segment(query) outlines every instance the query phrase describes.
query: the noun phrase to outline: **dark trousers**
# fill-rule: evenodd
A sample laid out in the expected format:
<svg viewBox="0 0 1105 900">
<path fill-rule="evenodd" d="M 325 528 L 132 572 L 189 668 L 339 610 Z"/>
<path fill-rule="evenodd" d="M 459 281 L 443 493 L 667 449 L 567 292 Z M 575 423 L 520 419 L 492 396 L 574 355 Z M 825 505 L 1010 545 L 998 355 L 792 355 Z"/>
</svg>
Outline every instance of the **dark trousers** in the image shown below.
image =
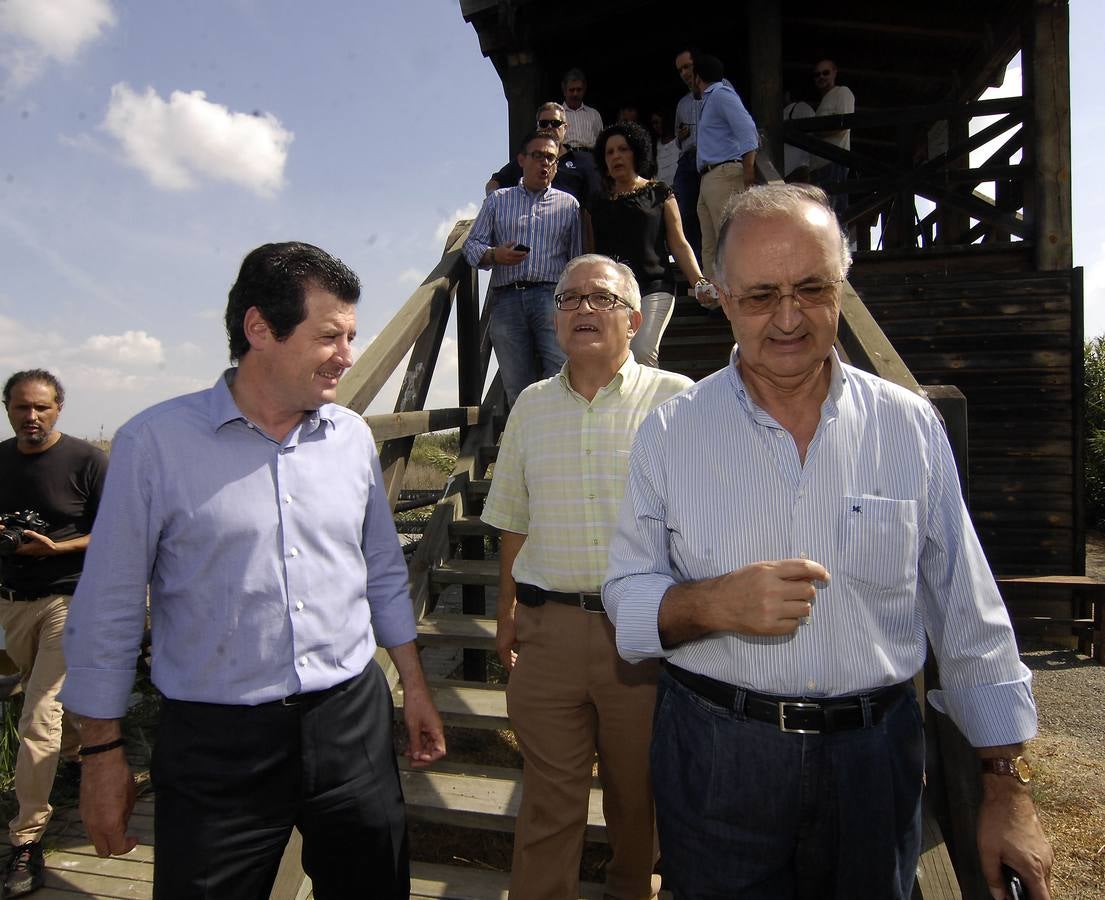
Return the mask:
<svg viewBox="0 0 1105 900">
<path fill-rule="evenodd" d="M 691 247 L 697 260 L 701 263 L 702 254 L 701 241 L 701 229 L 698 219 L 697 209 L 701 179 L 697 169 L 695 151 L 688 151 L 679 158 L 672 186 L 680 213 L 684 235 Z"/>
<path fill-rule="evenodd" d="M 392 703 L 385 677 L 374 662 L 363 673 L 319 699 L 286 706 L 278 702 L 252 707 L 165 700 L 150 772 L 155 790 L 154 900 L 267 900 L 293 825 L 303 836 L 302 862 L 318 900 L 349 900 L 353 898 L 407 898 L 410 890 L 404 806 L 392 742 Z"/>
<path fill-rule="evenodd" d="M 733 712 L 704 699 L 662 671 L 659 682 L 651 759 L 664 883 L 677 900 L 829 900 L 910 900 L 919 855 L 924 751 L 920 713 L 912 690 L 905 692 L 877 725 L 825 734 L 782 733 L 777 726 L 743 717 L 742 699 Z"/>
</svg>

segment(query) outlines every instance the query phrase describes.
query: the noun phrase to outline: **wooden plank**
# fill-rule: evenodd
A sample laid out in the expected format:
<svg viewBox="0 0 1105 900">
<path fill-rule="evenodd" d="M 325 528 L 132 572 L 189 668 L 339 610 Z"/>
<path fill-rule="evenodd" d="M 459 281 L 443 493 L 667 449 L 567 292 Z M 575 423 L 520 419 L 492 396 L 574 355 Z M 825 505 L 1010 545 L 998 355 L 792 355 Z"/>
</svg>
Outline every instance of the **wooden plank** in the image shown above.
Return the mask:
<svg viewBox="0 0 1105 900">
<path fill-rule="evenodd" d="M 270 896 L 270 900 L 296 900 L 305 884 L 309 884 L 310 880 L 302 870 L 302 837 L 298 829 L 293 829 L 285 847 Z"/>
<path fill-rule="evenodd" d="M 498 535 L 498 529 L 483 522 L 479 516 L 469 515 L 457 519 L 450 523 L 450 532 L 453 536 L 462 537 L 485 535 Z"/>
<path fill-rule="evenodd" d="M 512 727 L 507 713 L 505 687 L 469 682 L 430 680 L 430 689 L 435 706 L 447 725 L 483 729 L 506 730 Z M 397 712 L 403 708 L 403 691 L 397 688 L 393 693 Z"/>
<path fill-rule="evenodd" d="M 468 406 L 430 410 L 417 410 L 395 413 L 365 416 L 364 419 L 371 429 L 375 440 L 383 441 L 478 424 L 479 417 L 479 406 Z"/>
<path fill-rule="evenodd" d="M 411 862 L 411 900 L 427 900 L 431 898 L 446 898 L 450 900 L 470 900 L 475 897 L 481 900 L 508 900 L 509 873 L 466 867 L 440 865 L 421 862 Z M 603 885 L 583 881 L 580 886 L 580 897 L 584 900 L 600 900 L 603 896 Z"/>
<path fill-rule="evenodd" d="M 94 855 L 84 854 L 71 851 L 58 850 L 46 854 L 45 858 L 48 869 L 63 873 L 78 873 L 103 875 L 123 879 L 152 883 L 153 879 L 153 859 L 143 860 L 131 855 L 104 858 Z"/>
<path fill-rule="evenodd" d="M 125 900 L 152 900 L 153 892 L 152 882 L 131 880 L 127 878 L 117 878 L 105 875 L 79 872 L 58 871 L 47 867 L 45 874 L 45 887 L 61 891 L 68 890 L 83 896 L 92 896 L 98 898 L 125 898 Z"/>
<path fill-rule="evenodd" d="M 424 617 L 417 626 L 419 644 L 423 646 L 461 646 L 476 649 L 495 650 L 496 619 L 488 617 L 478 617 L 444 613 L 434 613 Z"/>
<path fill-rule="evenodd" d="M 413 818 L 465 827 L 484 828 L 508 833 L 513 831 L 521 794 L 521 770 L 496 769 L 494 774 L 487 768 L 482 775 L 463 775 L 434 768 L 427 770 L 401 770 L 400 774 L 408 813 Z M 602 810 L 602 790 L 594 786 L 589 794 L 585 840 L 606 842 L 606 833 Z"/>
<path fill-rule="evenodd" d="M 431 572 L 431 580 L 436 585 L 449 585 L 453 584 L 494 586 L 498 584 L 499 572 L 499 565 L 497 560 L 475 560 L 451 559 L 434 568 Z"/>
</svg>

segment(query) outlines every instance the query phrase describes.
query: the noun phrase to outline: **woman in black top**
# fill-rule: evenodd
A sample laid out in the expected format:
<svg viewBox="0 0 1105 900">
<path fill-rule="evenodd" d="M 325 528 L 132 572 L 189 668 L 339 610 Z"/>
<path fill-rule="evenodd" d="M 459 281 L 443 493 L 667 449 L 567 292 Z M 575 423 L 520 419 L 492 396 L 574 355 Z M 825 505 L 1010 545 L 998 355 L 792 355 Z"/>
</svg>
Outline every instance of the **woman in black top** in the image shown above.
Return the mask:
<svg viewBox="0 0 1105 900">
<path fill-rule="evenodd" d="M 692 286 L 707 284 L 683 232 L 679 211 L 673 192 L 667 184 L 647 178 L 640 174 L 653 172 L 651 144 L 648 134 L 637 123 L 621 122 L 605 129 L 596 140 L 594 152 L 605 191 L 592 202 L 591 214 L 595 252 L 609 256 L 630 267 L 636 277 L 642 298 L 642 323 L 630 346 L 638 363 L 656 367 L 660 340 L 674 309 L 674 280 L 668 264 L 669 251 Z"/>
</svg>

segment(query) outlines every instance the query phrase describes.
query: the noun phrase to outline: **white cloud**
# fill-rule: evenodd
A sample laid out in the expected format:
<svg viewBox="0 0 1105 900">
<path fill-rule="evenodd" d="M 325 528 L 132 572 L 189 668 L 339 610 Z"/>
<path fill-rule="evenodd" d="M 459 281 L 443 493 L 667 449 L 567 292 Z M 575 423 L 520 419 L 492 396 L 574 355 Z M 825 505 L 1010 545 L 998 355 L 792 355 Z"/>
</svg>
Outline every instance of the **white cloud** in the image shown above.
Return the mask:
<svg viewBox="0 0 1105 900">
<path fill-rule="evenodd" d="M 443 245 L 458 220 L 463 219 L 474 219 L 480 210 L 480 205 L 470 202 L 462 208 L 456 210 L 452 215 L 441 220 L 435 230 L 435 240 L 438 245 Z"/>
<path fill-rule="evenodd" d="M 103 128 L 119 141 L 127 162 L 144 173 L 155 186 L 169 190 L 183 190 L 195 187 L 202 180 L 222 181 L 236 184 L 263 196 L 272 195 L 282 187 L 289 146 L 295 136 L 273 115 L 232 112 L 225 106 L 209 101 L 203 91 L 173 91 L 167 102 L 150 86 L 140 95 L 123 82 L 113 85 Z"/>
<path fill-rule="evenodd" d="M 405 269 L 398 274 L 395 279 L 396 284 L 415 286 L 420 285 L 425 279 L 426 273 L 412 267 Z"/>
<path fill-rule="evenodd" d="M 127 366 L 153 366 L 165 364 L 165 356 L 161 340 L 141 331 L 128 331 L 120 335 L 94 335 L 86 339 L 80 349 L 92 359 Z"/>
<path fill-rule="evenodd" d="M 116 16 L 109 0 L 3 0 L 0 4 L 0 58 L 12 85 L 17 86 L 27 83 L 40 73 L 48 61 L 71 63 L 85 45 L 95 40 L 116 23 Z"/>
</svg>

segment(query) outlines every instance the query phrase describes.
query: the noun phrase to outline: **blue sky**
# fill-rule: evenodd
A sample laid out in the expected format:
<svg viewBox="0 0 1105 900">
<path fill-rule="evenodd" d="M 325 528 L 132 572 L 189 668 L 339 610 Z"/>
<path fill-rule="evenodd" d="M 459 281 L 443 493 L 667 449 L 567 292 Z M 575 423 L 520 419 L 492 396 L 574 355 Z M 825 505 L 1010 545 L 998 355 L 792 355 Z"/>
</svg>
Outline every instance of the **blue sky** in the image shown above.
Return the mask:
<svg viewBox="0 0 1105 900">
<path fill-rule="evenodd" d="M 61 428 L 80 436 L 110 435 L 126 418 L 150 403 L 210 384 L 227 362 L 220 313 L 243 254 L 265 240 L 309 240 L 338 255 L 358 272 L 366 286 L 358 313 L 362 347 L 387 322 L 440 256 L 444 234 L 459 213 L 473 214 L 487 176 L 506 158 L 506 106 L 500 82 L 454 0 L 407 0 L 399 4 L 273 0 L 197 0 L 187 3 L 128 0 L 0 0 L 0 373 L 42 364 L 60 374 L 69 391 Z M 1105 138 L 1102 92 L 1090 75 L 1102 16 L 1093 0 L 1073 0 L 1071 36 L 1076 264 L 1086 266 L 1087 335 L 1105 332 L 1105 225 L 1099 161 Z M 453 406 L 451 343 L 430 403 Z M 391 409 L 392 389 L 375 408 Z"/>
</svg>

